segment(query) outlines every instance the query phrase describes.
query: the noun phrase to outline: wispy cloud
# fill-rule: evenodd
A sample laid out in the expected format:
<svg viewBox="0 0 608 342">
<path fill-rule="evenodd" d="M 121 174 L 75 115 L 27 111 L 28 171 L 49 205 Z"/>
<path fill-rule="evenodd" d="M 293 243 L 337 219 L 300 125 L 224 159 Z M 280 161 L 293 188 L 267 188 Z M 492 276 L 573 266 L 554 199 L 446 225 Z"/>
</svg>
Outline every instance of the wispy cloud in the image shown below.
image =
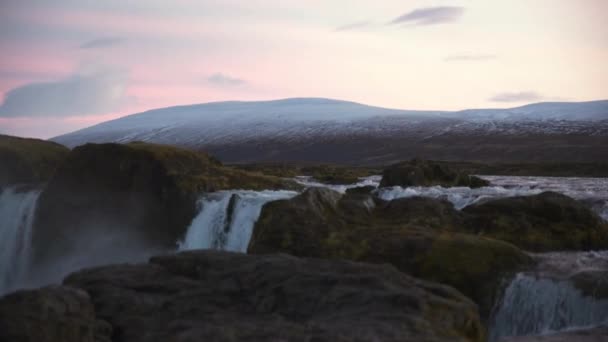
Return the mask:
<svg viewBox="0 0 608 342">
<path fill-rule="evenodd" d="M 545 99 L 545 97 L 536 92 L 532 91 L 522 91 L 518 92 L 507 92 L 499 93 L 489 99 L 490 101 L 497 102 L 530 102 L 541 101 Z"/>
<path fill-rule="evenodd" d="M 97 68 L 93 70 L 83 71 L 62 80 L 51 82 L 40 82 L 27 84 L 8 91 L 5 95 L 4 101 L 0 107 L 0 117 L 59 117 L 93 115 L 107 113 L 118 108 L 127 101 L 125 92 L 127 77 L 124 71 L 105 68 Z"/>
<path fill-rule="evenodd" d="M 498 56 L 493 54 L 464 54 L 460 55 L 453 55 L 445 57 L 444 60 L 446 62 L 459 62 L 480 61 L 484 61 L 493 60 L 498 58 Z"/>
<path fill-rule="evenodd" d="M 81 49 L 89 49 L 104 48 L 113 46 L 121 44 L 124 42 L 124 39 L 117 37 L 102 37 L 88 41 L 84 43 L 79 46 Z"/>
<path fill-rule="evenodd" d="M 358 21 L 360 22 L 355 22 L 345 25 L 335 28 L 334 32 L 335 31 L 337 32 L 344 31 L 358 30 L 360 29 L 369 28 L 372 24 L 371 22 L 367 21 Z"/>
<path fill-rule="evenodd" d="M 247 83 L 245 80 L 227 75 L 222 73 L 215 73 L 207 78 L 207 81 L 212 84 L 218 86 L 239 86 L 243 85 Z"/>
<path fill-rule="evenodd" d="M 464 13 L 464 7 L 450 6 L 440 6 L 436 7 L 426 7 L 413 10 L 400 16 L 388 23 L 394 25 L 399 24 L 409 24 L 414 26 L 433 25 L 453 22 L 459 19 Z"/>
</svg>

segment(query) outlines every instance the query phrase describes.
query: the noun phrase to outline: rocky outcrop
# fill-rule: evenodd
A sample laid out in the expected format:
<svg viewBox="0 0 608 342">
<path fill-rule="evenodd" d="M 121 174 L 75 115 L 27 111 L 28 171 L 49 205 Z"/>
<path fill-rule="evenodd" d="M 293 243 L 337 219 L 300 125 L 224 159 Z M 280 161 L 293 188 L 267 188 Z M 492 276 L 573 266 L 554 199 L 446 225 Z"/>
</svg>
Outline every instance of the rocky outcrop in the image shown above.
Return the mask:
<svg viewBox="0 0 608 342">
<path fill-rule="evenodd" d="M 31 184 L 44 183 L 50 179 L 58 166 L 65 158 L 69 152 L 67 148 L 57 143 L 34 139 L 21 138 L 3 135 L 0 135 L 0 189 L 5 186 L 12 184 L 19 184 L 26 183 Z"/>
<path fill-rule="evenodd" d="M 15 292 L 0 299 L 0 341 L 7 342 L 92 342 L 111 342 L 112 327 L 106 322 L 96 318 L 95 309 L 88 294 L 82 290 L 64 286 L 53 286 L 40 289 Z"/>
<path fill-rule="evenodd" d="M 608 325 L 604 325 L 597 327 L 580 329 L 554 333 L 537 336 L 526 336 L 505 338 L 500 340 L 500 342 L 604 342 L 608 340 Z"/>
<path fill-rule="evenodd" d="M 463 173 L 452 169 L 446 165 L 429 161 L 414 159 L 412 161 L 397 163 L 385 169 L 382 175 L 381 187 L 398 186 L 404 187 L 415 186 L 435 186 L 437 185 L 446 187 L 461 186 L 476 188 L 489 185 L 489 183 L 481 178 Z"/>
<path fill-rule="evenodd" d="M 390 263 L 400 270 L 415 276 L 440 282 L 454 286 L 479 304 L 482 317 L 486 318 L 499 292 L 501 279 L 530 263 L 529 256 L 510 244 L 492 239 L 455 232 L 461 217 L 449 202 L 426 198 L 410 198 L 387 202 L 372 200 L 361 195 L 347 195 L 342 197 L 337 193 L 327 189 L 313 188 L 292 199 L 272 202 L 265 205 L 255 227 L 249 249 L 249 253 L 268 253 L 281 252 L 299 256 L 346 259 L 377 263 Z M 357 201 L 369 210 L 353 210 Z"/>
<path fill-rule="evenodd" d="M 2 341 L 109 341 L 110 332 L 112 342 L 165 341 L 419 341 L 481 342 L 484 337 L 475 304 L 452 288 L 410 277 L 387 265 L 375 265 L 333 260 L 305 259 L 284 255 L 255 256 L 211 251 L 197 251 L 153 258 L 146 264 L 108 266 L 80 271 L 69 276 L 64 282 L 65 286 L 17 293 L 0 300 L 0 331 L 0 336 L 8 336 Z M 38 319 L 45 316 L 51 318 L 46 321 Z"/>
<path fill-rule="evenodd" d="M 531 251 L 589 250 L 608 249 L 608 226 L 601 218 L 585 205 L 567 196 L 553 192 L 546 192 L 538 195 L 507 198 L 489 201 L 464 208 L 463 212 L 468 215 L 467 226 L 471 232 L 485 236 L 510 242 L 519 247 Z"/>
<path fill-rule="evenodd" d="M 86 241 L 114 239 L 126 249 L 132 249 L 131 242 L 145 245 L 157 251 L 175 248 L 176 241 L 183 236 L 197 209 L 196 204 L 201 192 L 235 188 L 258 189 L 287 188 L 297 186 L 292 182 L 282 179 L 225 167 L 208 155 L 168 146 L 139 143 L 124 144 L 89 144 L 75 148 L 60 167 L 40 197 L 33 239 L 36 261 L 45 260 L 52 256 L 70 254 L 81 242 L 83 236 Z"/>
</svg>

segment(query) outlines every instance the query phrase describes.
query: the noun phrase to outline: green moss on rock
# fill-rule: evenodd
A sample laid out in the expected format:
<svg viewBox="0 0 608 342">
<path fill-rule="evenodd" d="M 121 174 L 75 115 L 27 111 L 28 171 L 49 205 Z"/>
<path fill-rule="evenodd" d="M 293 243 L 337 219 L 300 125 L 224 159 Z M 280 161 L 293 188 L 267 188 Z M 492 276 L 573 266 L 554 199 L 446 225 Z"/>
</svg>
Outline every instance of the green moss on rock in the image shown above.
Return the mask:
<svg viewBox="0 0 608 342">
<path fill-rule="evenodd" d="M 526 250 L 539 252 L 569 250 L 585 250 L 604 249 L 608 248 L 608 225 L 595 213 L 583 204 L 567 196 L 552 192 L 545 192 L 540 195 L 504 198 L 470 206 L 463 210 L 467 217 L 467 226 L 470 232 L 506 241 Z"/>
<path fill-rule="evenodd" d="M 426 279 L 434 280 L 453 286 L 476 301 L 480 306 L 482 317 L 488 315 L 494 300 L 500 291 L 501 279 L 528 265 L 532 261 L 526 254 L 510 244 L 495 240 L 456 232 L 462 218 L 449 202 L 426 198 L 411 198 L 385 202 L 358 194 L 350 194 L 342 197 L 337 193 L 327 189 L 313 188 L 292 199 L 273 202 L 266 204 L 255 227 L 249 247 L 249 253 L 271 253 L 282 252 L 299 256 L 348 259 L 376 263 L 390 263 L 402 271 Z M 358 200 L 361 206 L 367 205 L 370 210 L 350 210 Z"/>
<path fill-rule="evenodd" d="M 476 188 L 489 185 L 489 182 L 475 176 L 454 170 L 444 163 L 440 163 L 416 159 L 410 161 L 398 163 L 386 168 L 383 172 L 383 176 L 380 186 L 384 187 L 393 186 L 400 186 L 404 187 L 417 186 L 435 186 L 437 185 L 446 187 L 461 186 Z"/>
<path fill-rule="evenodd" d="M 57 143 L 36 139 L 29 139 L 0 135 L 0 188 L 9 184 L 26 183 L 44 183 L 50 179 L 58 166 L 65 158 L 69 154 L 69 149 Z"/>
<path fill-rule="evenodd" d="M 123 144 L 89 144 L 77 147 L 70 153 L 40 196 L 35 229 L 34 242 L 38 261 L 50 255 L 64 254 L 77 247 L 74 236 L 103 232 L 110 236 L 116 233 L 123 233 L 140 239 L 156 249 L 174 249 L 177 241 L 181 238 L 197 211 L 197 201 L 201 193 L 226 189 L 281 189 L 298 187 L 297 183 L 283 179 L 226 167 L 208 155 L 170 146 L 142 143 Z"/>
</svg>

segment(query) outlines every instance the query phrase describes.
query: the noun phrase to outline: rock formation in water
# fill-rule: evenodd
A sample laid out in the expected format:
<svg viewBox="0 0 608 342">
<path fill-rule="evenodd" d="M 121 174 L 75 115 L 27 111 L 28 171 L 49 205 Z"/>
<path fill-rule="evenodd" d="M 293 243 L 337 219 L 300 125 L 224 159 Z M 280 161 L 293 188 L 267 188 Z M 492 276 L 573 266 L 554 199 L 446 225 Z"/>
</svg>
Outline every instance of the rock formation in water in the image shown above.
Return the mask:
<svg viewBox="0 0 608 342">
<path fill-rule="evenodd" d="M 65 147 L 56 143 L 52 142 L 35 139 L 29 139 L 0 135 L 0 188 L 13 184 L 33 184 L 44 183 L 50 179 L 59 165 L 65 158 L 70 151 Z"/>
<path fill-rule="evenodd" d="M 248 251 L 252 253 L 287 253 L 299 256 L 330 258 L 340 258 L 377 263 L 390 263 L 405 272 L 421 278 L 451 285 L 479 303 L 483 319 L 487 317 L 500 288 L 502 278 L 526 266 L 530 261 L 529 257 L 513 245 L 496 240 L 457 232 L 461 218 L 449 202 L 425 198 L 410 198 L 387 202 L 376 199 L 369 195 L 349 194 L 343 196 L 329 189 L 312 188 L 292 199 L 272 202 L 265 205 L 255 227 Z"/>
<path fill-rule="evenodd" d="M 0 299 L 0 340 L 29 342 L 114 341 L 276 341 L 425 341 L 482 342 L 483 334 L 475 304 L 450 287 L 415 279 L 387 265 L 373 265 L 349 262 L 299 258 L 283 255 L 252 256 L 222 252 L 200 251 L 152 258 L 149 264 L 109 266 L 80 271 L 67 277 L 63 286 L 18 292 Z"/>
<path fill-rule="evenodd" d="M 472 205 L 462 209 L 468 218 L 468 228 L 474 233 L 510 242 L 528 251 L 537 251 L 541 252 L 567 250 L 587 250 L 608 249 L 608 224 L 589 208 L 583 204 L 567 196 L 553 192 L 545 192 L 538 195 L 514 197 L 494 200 Z"/>
<path fill-rule="evenodd" d="M 33 241 L 37 260 L 44 260 L 51 255 L 66 254 L 78 247 L 79 235 L 91 239 L 118 234 L 132 239 L 162 249 L 173 249 L 178 239 L 182 238 L 189 224 L 197 212 L 196 202 L 202 192 L 236 188 L 262 189 L 297 187 L 295 183 L 278 178 L 225 167 L 208 155 L 172 147 L 140 143 L 131 143 L 126 145 L 114 144 L 87 144 L 74 149 L 60 167 L 40 197 L 39 206 Z"/>
<path fill-rule="evenodd" d="M 390 166 L 384 170 L 382 176 L 381 187 L 398 186 L 406 187 L 413 186 L 433 186 L 438 185 L 447 187 L 456 186 L 464 186 L 473 188 L 482 187 L 490 184 L 481 178 L 463 173 L 455 170 L 444 164 L 423 160 L 414 159 L 410 161 L 398 163 Z"/>
</svg>

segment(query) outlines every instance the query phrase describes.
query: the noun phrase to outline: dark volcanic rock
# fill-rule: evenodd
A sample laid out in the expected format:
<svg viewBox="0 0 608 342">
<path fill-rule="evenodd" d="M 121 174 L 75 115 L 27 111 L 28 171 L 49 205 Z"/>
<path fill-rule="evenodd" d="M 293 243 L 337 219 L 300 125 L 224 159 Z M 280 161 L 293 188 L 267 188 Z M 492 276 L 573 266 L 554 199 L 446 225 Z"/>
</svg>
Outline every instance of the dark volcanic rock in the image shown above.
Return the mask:
<svg viewBox="0 0 608 342">
<path fill-rule="evenodd" d="M 375 190 L 377 188 L 371 185 L 366 185 L 368 186 L 361 186 L 347 189 L 346 192 L 348 194 L 369 194 Z"/>
<path fill-rule="evenodd" d="M 77 272 L 66 278 L 65 284 L 84 289 L 90 293 L 98 317 L 110 323 L 113 329 L 112 341 L 357 341 L 482 341 L 483 335 L 475 304 L 450 287 L 411 278 L 390 266 L 315 259 L 302 259 L 285 255 L 256 256 L 212 251 L 199 251 L 152 258 L 150 264 L 109 266 Z M 28 310 L 27 305 L 12 310 Z"/>
<path fill-rule="evenodd" d="M 398 186 L 406 187 L 413 186 L 434 186 L 438 185 L 446 187 L 459 186 L 465 186 L 473 188 L 483 187 L 489 185 L 489 182 L 475 176 L 469 175 L 453 170 L 445 164 L 415 159 L 410 161 L 395 164 L 385 169 L 382 176 L 381 187 Z"/>
<path fill-rule="evenodd" d="M 33 239 L 36 261 L 46 260 L 51 256 L 69 255 L 74 249 L 81 248 L 82 240 L 98 244 L 103 241 L 116 240 L 108 242 L 114 246 L 123 245 L 126 250 L 135 250 L 133 243 L 148 246 L 155 251 L 175 248 L 176 241 L 183 236 L 197 209 L 196 204 L 201 192 L 232 188 L 261 189 L 290 187 L 291 183 L 282 179 L 225 167 L 208 155 L 168 146 L 139 143 L 132 143 L 127 145 L 113 144 L 89 144 L 75 148 L 58 170 L 40 197 Z"/>
<path fill-rule="evenodd" d="M 463 212 L 468 215 L 467 226 L 472 232 L 486 236 L 510 242 L 526 250 L 535 251 L 584 250 L 604 249 L 608 248 L 608 225 L 595 213 L 585 205 L 567 196 L 552 192 L 546 192 L 539 195 L 507 198 L 489 201 L 464 208 Z"/>
<path fill-rule="evenodd" d="M 65 158 L 69 152 L 67 148 L 57 143 L 34 139 L 29 139 L 0 135 L 0 188 L 7 185 L 21 183 L 42 183 L 48 181 L 52 176 L 58 166 Z"/>
<path fill-rule="evenodd" d="M 0 341 L 7 342 L 110 342 L 112 329 L 107 322 L 96 319 L 94 307 L 89 296 L 85 291 L 65 286 L 53 286 L 36 290 L 20 291 L 0 298 Z"/>
<path fill-rule="evenodd" d="M 530 258 L 514 246 L 501 241 L 454 232 L 462 218 L 449 202 L 426 198 L 410 198 L 387 202 L 380 202 L 367 210 L 357 209 L 356 202 L 360 201 L 359 207 L 364 207 L 370 203 L 370 197 L 347 195 L 341 198 L 338 193 L 325 189 L 311 189 L 289 200 L 283 200 L 269 203 L 264 206 L 255 227 L 248 251 L 257 254 L 280 252 L 300 256 L 330 258 L 338 258 L 377 263 L 389 263 L 401 270 L 415 276 L 452 285 L 476 301 L 480 306 L 482 317 L 486 318 L 500 290 L 501 280 L 529 263 Z"/>
</svg>

